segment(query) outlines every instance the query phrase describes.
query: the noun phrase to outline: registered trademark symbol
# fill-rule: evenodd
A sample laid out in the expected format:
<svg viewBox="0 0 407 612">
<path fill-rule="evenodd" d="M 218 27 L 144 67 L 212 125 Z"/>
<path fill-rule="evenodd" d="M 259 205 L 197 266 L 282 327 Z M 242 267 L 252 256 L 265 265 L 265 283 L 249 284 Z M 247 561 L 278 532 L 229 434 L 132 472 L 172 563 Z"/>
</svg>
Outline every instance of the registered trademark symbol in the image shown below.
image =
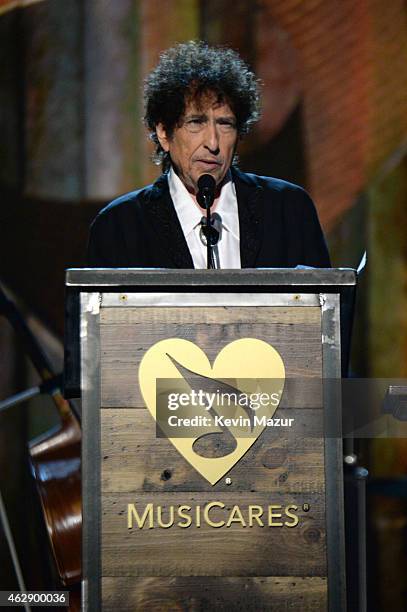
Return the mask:
<svg viewBox="0 0 407 612">
<path fill-rule="evenodd" d="M 304 512 L 308 512 L 310 509 L 310 505 L 308 503 L 304 503 L 302 507 Z"/>
<path fill-rule="evenodd" d="M 225 482 L 227 485 L 231 485 L 232 483 L 232 479 L 230 477 L 226 477 Z"/>
</svg>

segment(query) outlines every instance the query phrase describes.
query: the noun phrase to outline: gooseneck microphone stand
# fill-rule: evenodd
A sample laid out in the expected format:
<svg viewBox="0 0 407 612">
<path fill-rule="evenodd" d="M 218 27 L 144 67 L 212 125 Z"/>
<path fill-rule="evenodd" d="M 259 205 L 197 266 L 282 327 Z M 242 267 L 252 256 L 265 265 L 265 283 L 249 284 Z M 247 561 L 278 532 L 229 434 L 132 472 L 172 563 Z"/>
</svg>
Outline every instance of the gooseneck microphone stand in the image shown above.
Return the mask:
<svg viewBox="0 0 407 612">
<path fill-rule="evenodd" d="M 211 215 L 210 210 L 215 198 L 216 181 L 210 174 L 205 174 L 200 176 L 197 183 L 198 187 L 197 200 L 201 207 L 206 208 L 206 235 L 207 257 L 207 269 L 215 268 L 214 267 L 212 260 L 211 225 L 210 220 Z"/>
</svg>

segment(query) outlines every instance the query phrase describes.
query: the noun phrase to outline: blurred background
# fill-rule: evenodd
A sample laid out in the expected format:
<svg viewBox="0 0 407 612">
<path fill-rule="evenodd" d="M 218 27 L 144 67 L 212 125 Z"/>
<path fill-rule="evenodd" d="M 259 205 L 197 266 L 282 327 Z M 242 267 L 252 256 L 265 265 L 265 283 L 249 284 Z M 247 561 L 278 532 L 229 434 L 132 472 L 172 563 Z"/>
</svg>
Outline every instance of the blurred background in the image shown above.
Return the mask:
<svg viewBox="0 0 407 612">
<path fill-rule="evenodd" d="M 57 371 L 63 370 L 64 269 L 84 266 L 88 225 L 98 210 L 117 195 L 152 182 L 160 171 L 150 160 L 152 150 L 142 123 L 142 86 L 144 77 L 157 62 L 160 52 L 177 42 L 195 39 L 231 46 L 243 56 L 263 82 L 263 118 L 240 146 L 240 167 L 244 170 L 278 177 L 301 184 L 311 193 L 326 234 L 334 267 L 356 267 L 366 249 L 369 261 L 360 282 L 352 355 L 352 372 L 359 377 L 407 377 L 407 9 L 404 0 L 139 0 L 0 0 L 0 189 L 1 201 L 0 282 L 16 303 Z M 368 488 L 368 609 L 377 612 L 407 610 L 407 439 L 365 440 L 360 450 L 360 462 L 371 472 Z M 35 589 L 46 583 L 46 536 L 39 533 L 31 478 L 27 463 L 27 442 L 57 422 L 58 416 L 51 400 L 43 396 L 0 413 L 0 487 L 28 588 Z M 39 381 L 7 319 L 0 316 L 0 400 Z M 17 588 L 9 552 L 0 528 L 0 588 Z"/>
</svg>

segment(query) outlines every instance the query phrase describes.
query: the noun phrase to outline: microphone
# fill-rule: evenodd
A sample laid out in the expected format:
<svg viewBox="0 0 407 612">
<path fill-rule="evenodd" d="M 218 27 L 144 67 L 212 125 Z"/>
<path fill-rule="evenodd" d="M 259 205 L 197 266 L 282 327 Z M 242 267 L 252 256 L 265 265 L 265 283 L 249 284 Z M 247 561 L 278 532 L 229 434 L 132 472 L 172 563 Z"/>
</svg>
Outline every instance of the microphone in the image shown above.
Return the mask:
<svg viewBox="0 0 407 612">
<path fill-rule="evenodd" d="M 197 200 L 201 207 L 206 209 L 206 227 L 207 235 L 210 236 L 210 208 L 212 205 L 215 198 L 216 180 L 209 174 L 204 174 L 199 177 L 197 184 L 198 187 Z M 212 260 L 212 247 L 210 239 L 207 240 L 207 269 L 214 267 Z"/>
<path fill-rule="evenodd" d="M 213 203 L 215 196 L 216 182 L 212 175 L 208 174 L 204 174 L 199 177 L 197 184 L 198 187 L 197 200 L 201 207 L 209 210 Z"/>
</svg>

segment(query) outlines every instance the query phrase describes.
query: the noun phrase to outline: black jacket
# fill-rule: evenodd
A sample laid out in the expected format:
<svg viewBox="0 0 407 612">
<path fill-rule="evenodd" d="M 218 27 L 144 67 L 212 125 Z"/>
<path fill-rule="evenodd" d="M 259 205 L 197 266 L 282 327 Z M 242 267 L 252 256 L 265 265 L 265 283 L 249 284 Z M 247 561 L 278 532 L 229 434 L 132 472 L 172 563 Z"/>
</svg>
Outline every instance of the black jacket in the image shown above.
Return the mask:
<svg viewBox="0 0 407 612">
<path fill-rule="evenodd" d="M 240 251 L 242 268 L 275 267 L 293 267 L 300 265 L 319 267 L 330 267 L 329 255 L 313 202 L 302 188 L 282 180 L 243 173 L 235 168 L 231 169 L 236 188 L 240 229 Z M 193 262 L 169 192 L 167 176 L 162 174 L 154 184 L 122 196 L 113 201 L 100 212 L 92 223 L 88 247 L 88 266 L 93 267 L 118 267 L 193 268 Z"/>
</svg>

